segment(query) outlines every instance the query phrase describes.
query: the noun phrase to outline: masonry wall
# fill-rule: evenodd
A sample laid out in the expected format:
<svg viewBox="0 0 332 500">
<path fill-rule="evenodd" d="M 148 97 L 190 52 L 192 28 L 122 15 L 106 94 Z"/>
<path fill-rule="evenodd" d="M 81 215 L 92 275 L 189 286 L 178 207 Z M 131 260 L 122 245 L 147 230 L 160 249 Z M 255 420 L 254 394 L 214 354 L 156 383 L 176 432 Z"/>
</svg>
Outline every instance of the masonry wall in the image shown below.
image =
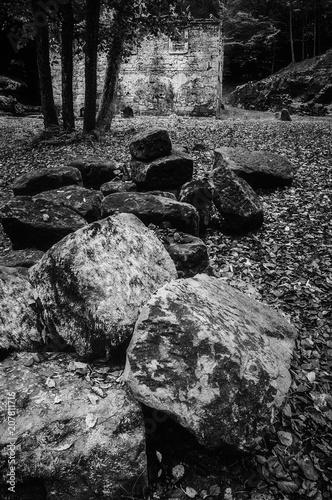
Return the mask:
<svg viewBox="0 0 332 500">
<path fill-rule="evenodd" d="M 118 111 L 129 105 L 133 108 L 135 114 L 162 114 L 211 115 L 215 114 L 218 65 L 218 27 L 217 23 L 205 21 L 193 24 L 188 29 L 188 35 L 187 44 L 182 51 L 173 53 L 168 37 L 148 37 L 131 57 L 122 66 L 119 78 L 118 93 L 116 102 Z M 79 109 L 84 106 L 84 61 L 76 61 L 74 71 L 74 99 L 75 111 L 79 114 Z M 61 103 L 61 71 L 59 58 L 53 58 L 52 65 L 56 102 Z M 105 55 L 101 55 L 99 59 L 98 72 L 98 97 L 101 93 L 106 62 Z"/>
</svg>

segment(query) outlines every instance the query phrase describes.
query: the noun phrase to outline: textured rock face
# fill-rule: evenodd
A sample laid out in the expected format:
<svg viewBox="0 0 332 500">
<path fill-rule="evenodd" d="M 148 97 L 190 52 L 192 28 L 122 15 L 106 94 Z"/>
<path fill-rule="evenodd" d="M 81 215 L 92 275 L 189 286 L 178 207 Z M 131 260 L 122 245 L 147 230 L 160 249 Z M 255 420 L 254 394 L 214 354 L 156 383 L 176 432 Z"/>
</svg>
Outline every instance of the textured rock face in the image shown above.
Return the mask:
<svg viewBox="0 0 332 500">
<path fill-rule="evenodd" d="M 70 209 L 66 207 L 55 205 L 51 202 L 40 199 L 34 199 L 29 196 L 20 196 L 12 199 L 0 209 L 0 218 L 5 232 L 11 240 L 14 249 L 35 248 L 45 251 L 65 236 L 73 232 L 87 224 L 86 220 Z"/>
<path fill-rule="evenodd" d="M 115 161 L 92 157 L 90 158 L 78 158 L 70 162 L 70 166 L 77 168 L 80 172 L 82 176 L 84 186 L 88 188 L 99 190 L 101 185 L 105 183 L 114 179 L 119 166 Z"/>
<path fill-rule="evenodd" d="M 52 168 L 44 168 L 21 175 L 13 182 L 13 191 L 15 195 L 29 195 L 31 196 L 41 192 L 70 185 L 82 185 L 82 177 L 78 169 L 73 167 L 60 166 Z"/>
<path fill-rule="evenodd" d="M 33 249 L 21 249 L 23 250 L 12 251 L 8 252 L 4 257 L 0 257 L 0 266 L 15 267 L 21 267 L 28 268 L 37 263 L 44 254 L 44 252 L 39 250 Z"/>
<path fill-rule="evenodd" d="M 176 228 L 180 230 L 198 236 L 199 217 L 195 208 L 188 204 L 179 202 L 167 197 L 158 196 L 147 193 L 117 193 L 105 197 L 102 203 L 102 214 L 104 218 L 117 212 L 130 213 L 135 215 L 147 225 L 151 223 L 159 225 L 162 222 L 170 222 Z"/>
<path fill-rule="evenodd" d="M 138 160 L 149 161 L 169 155 L 171 152 L 172 146 L 170 138 L 167 130 L 159 129 L 151 129 L 135 135 L 131 140 L 129 144 L 129 147 L 132 157 Z"/>
<path fill-rule="evenodd" d="M 296 333 L 290 324 L 273 310 L 224 284 L 222 280 L 204 275 L 198 275 L 193 278 L 176 280 L 166 285 L 155 294 L 141 311 L 127 355 L 125 377 L 135 397 L 146 405 L 165 412 L 194 434 L 202 445 L 217 448 L 225 442 L 242 449 L 249 449 L 267 431 L 274 408 L 283 402 L 291 383 L 289 369 Z"/>
<path fill-rule="evenodd" d="M 166 238 L 164 245 L 175 264 L 179 277 L 191 277 L 200 272 L 203 272 L 207 267 L 209 263 L 209 260 L 207 248 L 203 241 L 199 238 L 184 234 L 174 233 L 174 234 Z"/>
<path fill-rule="evenodd" d="M 41 199 L 49 201 L 57 205 L 64 206 L 71 209 L 82 217 L 88 222 L 92 222 L 99 219 L 101 215 L 101 204 L 103 197 L 101 192 L 84 188 L 80 186 L 68 186 L 66 187 L 43 192 L 34 196 L 34 199 Z"/>
<path fill-rule="evenodd" d="M 131 181 L 126 181 L 114 180 L 101 185 L 100 189 L 104 196 L 115 193 L 120 192 L 135 192 L 137 191 L 137 187 L 135 183 Z"/>
<path fill-rule="evenodd" d="M 214 194 L 214 188 L 212 184 L 207 180 L 199 179 L 201 180 L 194 180 L 183 185 L 179 197 L 179 201 L 192 204 L 197 210 L 199 214 L 200 218 L 200 230 L 204 231 L 209 224 L 212 202 Z"/>
<path fill-rule="evenodd" d="M 244 148 L 238 147 L 235 148 L 227 147 L 215 149 L 215 162 L 220 166 L 227 166 L 237 175 L 245 180 L 253 189 L 262 188 L 270 188 L 281 187 L 291 185 L 294 175 L 294 168 L 291 162 L 283 156 L 265 151 L 255 151 L 251 152 Z"/>
<path fill-rule="evenodd" d="M 47 324 L 82 356 L 109 356 L 111 350 L 130 337 L 141 307 L 158 288 L 177 276 L 175 266 L 160 241 L 135 216 L 128 214 L 121 214 L 91 224 L 66 238 L 50 249 L 38 263 L 31 270 L 31 281 L 39 297 Z"/>
<path fill-rule="evenodd" d="M 219 166 L 218 156 L 216 156 L 215 166 L 218 166 L 211 173 L 211 180 L 215 188 L 214 197 L 214 204 L 227 223 L 228 227 L 232 232 L 237 233 L 245 232 L 259 228 L 263 222 L 263 210 L 262 205 L 255 191 L 242 179 L 238 177 L 226 166 Z"/>
<path fill-rule="evenodd" d="M 37 329 L 38 321 L 36 311 L 34 308 L 34 300 L 33 289 L 29 282 L 28 271 L 22 268 L 1 267 L 0 268 L 0 353 L 12 350 L 18 351 L 27 350 L 34 350 L 42 345 L 42 339 Z"/>
<path fill-rule="evenodd" d="M 10 357 L 3 361 L 0 373 L 1 394 L 15 393 L 16 425 L 16 437 L 21 448 L 16 454 L 15 473 L 23 481 L 37 479 L 44 483 L 48 499 L 57 500 L 87 499 L 92 500 L 120 500 L 124 491 L 128 491 L 135 497 L 143 498 L 143 491 L 147 482 L 147 472 L 143 418 L 139 406 L 123 385 L 116 383 L 116 377 L 108 376 L 106 381 L 107 388 L 100 389 L 104 397 L 99 397 L 92 389 L 93 384 L 75 372 L 75 358 L 61 353 L 55 360 L 46 360 L 30 367 L 24 366 L 28 359 L 27 354 L 19 354 L 15 360 Z M 1 405 L 0 447 L 6 446 L 10 441 L 7 419 L 4 410 L 8 407 Z"/>
<path fill-rule="evenodd" d="M 137 184 L 140 189 L 148 190 L 171 189 L 177 188 L 183 184 L 191 180 L 193 173 L 193 161 L 191 157 L 185 153 L 173 153 L 168 156 L 163 158 L 160 158 L 148 163 L 135 160 L 131 160 L 131 177 Z"/>
</svg>

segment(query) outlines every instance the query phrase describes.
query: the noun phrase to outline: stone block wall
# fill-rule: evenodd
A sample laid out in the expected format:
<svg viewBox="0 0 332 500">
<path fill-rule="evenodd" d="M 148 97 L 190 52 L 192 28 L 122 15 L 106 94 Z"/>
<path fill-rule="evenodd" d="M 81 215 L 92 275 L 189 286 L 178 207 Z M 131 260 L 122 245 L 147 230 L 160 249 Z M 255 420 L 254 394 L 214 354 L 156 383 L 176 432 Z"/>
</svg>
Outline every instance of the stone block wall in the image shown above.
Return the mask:
<svg viewBox="0 0 332 500">
<path fill-rule="evenodd" d="M 131 106 L 136 114 L 156 114 L 215 115 L 216 94 L 218 75 L 218 50 L 219 46 L 218 29 L 218 23 L 211 21 L 198 21 L 190 24 L 186 31 L 185 44 L 172 44 L 167 36 L 155 37 L 147 37 L 137 49 L 136 53 L 131 55 L 127 61 L 123 63 L 119 77 L 118 92 L 116 105 L 118 112 L 126 106 Z M 84 61 L 76 60 L 74 71 L 74 102 L 76 114 L 84 104 Z M 52 66 L 56 102 L 61 104 L 61 77 L 60 58 L 53 57 Z M 98 97 L 101 94 L 106 60 L 105 54 L 101 54 L 99 59 L 98 72 Z"/>
</svg>

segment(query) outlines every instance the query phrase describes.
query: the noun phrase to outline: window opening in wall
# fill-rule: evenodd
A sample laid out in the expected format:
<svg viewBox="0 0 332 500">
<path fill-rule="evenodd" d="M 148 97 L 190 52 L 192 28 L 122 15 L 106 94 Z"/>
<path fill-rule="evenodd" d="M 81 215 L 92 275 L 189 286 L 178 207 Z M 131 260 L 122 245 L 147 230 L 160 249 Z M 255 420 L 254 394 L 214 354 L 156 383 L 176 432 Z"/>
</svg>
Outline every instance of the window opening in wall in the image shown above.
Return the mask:
<svg viewBox="0 0 332 500">
<path fill-rule="evenodd" d="M 179 35 L 179 36 L 173 39 L 169 38 L 169 53 L 172 54 L 184 54 L 188 52 L 188 47 L 189 31 L 187 30 L 183 30 Z"/>
</svg>

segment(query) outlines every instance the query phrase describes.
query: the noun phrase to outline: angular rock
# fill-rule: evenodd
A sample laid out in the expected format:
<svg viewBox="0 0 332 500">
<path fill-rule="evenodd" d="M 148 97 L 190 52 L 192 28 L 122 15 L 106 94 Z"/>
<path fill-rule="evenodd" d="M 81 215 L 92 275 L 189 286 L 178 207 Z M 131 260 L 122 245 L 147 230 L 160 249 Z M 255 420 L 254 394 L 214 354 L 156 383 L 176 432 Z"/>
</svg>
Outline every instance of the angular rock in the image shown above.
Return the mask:
<svg viewBox="0 0 332 500">
<path fill-rule="evenodd" d="M 0 376 L 1 394 L 15 393 L 16 398 L 8 400 L 15 403 L 15 435 L 21 448 L 16 453 L 15 473 L 27 491 L 30 482 L 37 478 L 44 483 L 48 499 L 69 500 L 76 499 L 103 500 L 119 500 L 125 491 L 136 497 L 143 498 L 147 480 L 147 468 L 143 417 L 140 407 L 126 388 L 110 373 L 105 379 L 106 387 L 101 388 L 75 372 L 76 357 L 63 353 L 53 360 L 45 360 L 38 364 L 29 366 L 29 356 L 21 352 L 15 360 L 10 357 L 3 361 Z M 7 406 L 1 405 L 0 444 L 1 448 L 12 442 L 6 415 Z"/>
<path fill-rule="evenodd" d="M 214 188 L 210 181 L 203 179 L 194 180 L 187 183 L 182 186 L 179 197 L 179 201 L 191 204 L 196 208 L 199 214 L 200 220 L 200 231 L 204 232 L 209 224 L 210 218 L 210 214 L 212 206 L 212 202 L 214 195 Z"/>
<path fill-rule="evenodd" d="M 169 156 L 157 159 L 151 162 L 143 162 L 135 160 L 132 160 L 130 165 L 131 169 L 131 176 L 133 180 L 137 185 L 139 189 L 146 190 L 161 190 L 174 189 L 191 180 L 193 173 L 193 159 L 188 155 L 184 153 L 179 153 L 173 152 Z"/>
<path fill-rule="evenodd" d="M 29 196 L 20 196 L 12 199 L 5 205 L 0 208 L 0 218 L 5 232 L 11 240 L 14 249 L 35 248 L 45 251 L 68 234 L 73 232 L 87 224 L 86 220 L 73 211 L 66 207 L 60 206 L 48 201 L 40 199 L 35 199 Z"/>
<path fill-rule="evenodd" d="M 21 267 L 28 268 L 37 263 L 44 254 L 44 252 L 36 249 L 30 248 L 20 250 L 12 251 L 8 252 L 4 257 L 0 257 L 0 266 L 13 267 Z"/>
<path fill-rule="evenodd" d="M 118 212 L 127 213 L 131 213 L 135 215 L 147 225 L 151 223 L 158 225 L 164 222 L 169 222 L 174 227 L 181 231 L 191 233 L 189 234 L 198 235 L 199 216 L 195 208 L 191 205 L 185 203 L 181 203 L 170 198 L 152 195 L 148 193 L 115 193 L 104 198 L 102 205 L 102 216 L 105 217 L 112 215 Z"/>
<path fill-rule="evenodd" d="M 50 249 L 44 256 L 30 271 L 30 279 L 37 292 L 43 311 L 43 316 L 50 327 L 82 356 L 89 357 L 109 357 L 112 350 L 130 338 L 141 307 L 158 288 L 177 276 L 175 266 L 162 244 L 156 237 L 141 221 L 131 214 L 120 214 L 89 225 L 69 236 Z"/>
<path fill-rule="evenodd" d="M 136 398 L 147 406 L 164 412 L 193 433 L 202 445 L 213 448 L 220 446 L 225 442 L 240 449 L 251 449 L 269 428 L 273 411 L 283 403 L 291 384 L 290 365 L 296 332 L 288 321 L 271 308 L 256 301 L 224 284 L 223 280 L 202 275 L 198 275 L 193 278 L 175 280 L 160 289 L 141 310 L 127 354 L 125 378 Z"/>
<path fill-rule="evenodd" d="M 226 166 L 219 166 L 211 172 L 211 179 L 214 185 L 215 190 L 214 199 L 214 203 L 217 209 L 226 221 L 228 227 L 232 232 L 237 233 L 247 232 L 259 228 L 263 222 L 263 210 L 262 205 L 255 191 L 247 184 L 245 180 L 238 177 Z M 217 159 L 215 165 L 220 164 Z"/>
<path fill-rule="evenodd" d="M 0 355 L 10 351 L 34 351 L 43 344 L 42 339 L 37 327 L 39 323 L 36 311 L 33 290 L 29 282 L 29 277 L 27 269 L 20 268 L 0 267 Z"/>
<path fill-rule="evenodd" d="M 202 240 L 194 236 L 182 233 L 174 232 L 165 238 L 164 244 L 165 248 L 171 257 L 176 267 L 179 277 L 191 277 L 205 270 L 209 263 L 209 258 L 207 248 Z"/>
<path fill-rule="evenodd" d="M 55 190 L 45 191 L 34 196 L 34 199 L 41 199 L 49 201 L 57 205 L 64 206 L 72 210 L 82 217 L 88 222 L 92 222 L 101 218 L 101 204 L 103 197 L 102 193 L 100 191 L 92 190 L 79 186 L 66 186 L 68 187 L 60 188 Z"/>
<path fill-rule="evenodd" d="M 226 165 L 237 175 L 245 180 L 253 189 L 262 188 L 270 188 L 281 187 L 291 185 L 294 175 L 294 168 L 291 162 L 283 156 L 265 151 L 256 151 L 252 152 L 244 148 L 238 147 L 234 148 L 228 147 L 223 148 L 219 148 L 215 150 L 215 159 L 219 162 L 219 166 Z"/>
<path fill-rule="evenodd" d="M 100 189 L 101 185 L 112 180 L 116 177 L 115 171 L 119 170 L 119 165 L 115 161 L 103 159 L 95 157 L 91 157 L 89 158 L 78 158 L 70 162 L 69 165 L 78 169 L 82 176 L 84 187 L 91 188 L 96 190 Z"/>
<path fill-rule="evenodd" d="M 151 161 L 168 155 L 171 153 L 172 147 L 171 141 L 168 132 L 164 129 L 150 129 L 135 135 L 131 140 L 129 144 L 130 153 L 134 159 L 146 161 Z"/>
<path fill-rule="evenodd" d="M 131 181 L 126 181 L 115 180 L 108 182 L 101 185 L 100 190 L 104 196 L 106 196 L 110 194 L 121 192 L 135 192 L 137 191 L 137 187 L 135 183 Z"/>
<path fill-rule="evenodd" d="M 51 168 L 44 168 L 36 170 L 32 172 L 26 173 L 16 178 L 13 184 L 13 189 L 14 195 L 29 195 L 31 196 L 44 191 L 55 189 L 70 185 L 82 185 L 82 176 L 77 168 L 65 166 L 59 166 Z"/>
</svg>

